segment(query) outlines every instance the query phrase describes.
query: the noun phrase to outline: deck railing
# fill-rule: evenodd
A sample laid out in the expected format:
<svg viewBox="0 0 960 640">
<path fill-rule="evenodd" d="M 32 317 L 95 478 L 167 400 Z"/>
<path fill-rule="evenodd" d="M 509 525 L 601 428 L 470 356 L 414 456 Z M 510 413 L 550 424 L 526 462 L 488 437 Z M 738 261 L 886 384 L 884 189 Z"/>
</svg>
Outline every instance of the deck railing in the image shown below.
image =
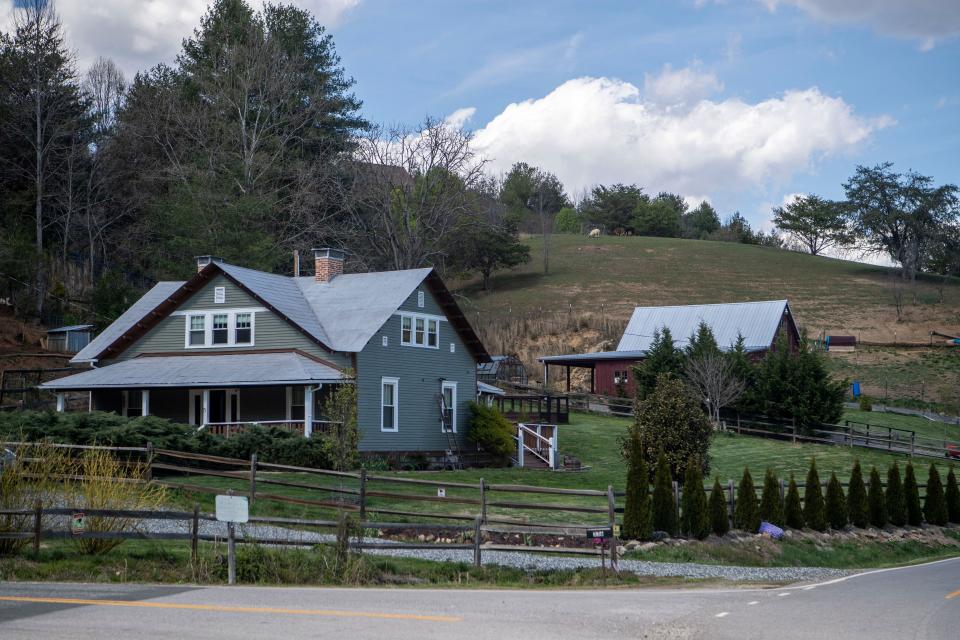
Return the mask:
<svg viewBox="0 0 960 640">
<path fill-rule="evenodd" d="M 545 424 L 530 424 L 522 423 L 517 425 L 517 441 L 518 445 L 517 462 L 519 467 L 530 466 L 526 463 L 538 460 L 544 463 L 551 469 L 556 468 L 557 454 L 557 425 Z"/>
<path fill-rule="evenodd" d="M 305 420 L 267 420 L 265 421 L 248 421 L 207 423 L 199 427 L 198 431 L 206 431 L 214 435 L 227 438 L 241 433 L 251 426 L 272 427 L 291 431 L 302 436 L 305 432 Z M 312 433 L 333 433 L 343 424 L 339 422 L 315 420 L 312 423 Z"/>
</svg>

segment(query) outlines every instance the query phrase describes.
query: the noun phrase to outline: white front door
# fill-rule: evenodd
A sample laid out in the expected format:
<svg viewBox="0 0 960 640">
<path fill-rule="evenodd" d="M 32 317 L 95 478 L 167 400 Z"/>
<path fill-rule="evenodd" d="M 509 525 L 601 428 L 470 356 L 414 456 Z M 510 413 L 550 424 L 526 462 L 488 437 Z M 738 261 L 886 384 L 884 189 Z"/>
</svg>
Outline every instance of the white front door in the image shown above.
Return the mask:
<svg viewBox="0 0 960 640">
<path fill-rule="evenodd" d="M 446 432 L 456 432 L 457 428 L 456 417 L 457 395 L 457 383 L 450 381 L 443 381 L 441 390 L 442 430 Z"/>
</svg>

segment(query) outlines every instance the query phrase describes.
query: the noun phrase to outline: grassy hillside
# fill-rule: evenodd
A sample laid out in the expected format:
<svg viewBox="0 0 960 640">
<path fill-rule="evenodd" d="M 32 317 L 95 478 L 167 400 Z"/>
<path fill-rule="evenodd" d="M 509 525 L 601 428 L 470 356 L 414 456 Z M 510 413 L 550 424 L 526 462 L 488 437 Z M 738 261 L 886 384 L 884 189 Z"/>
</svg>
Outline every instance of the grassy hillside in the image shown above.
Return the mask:
<svg viewBox="0 0 960 640">
<path fill-rule="evenodd" d="M 960 280 L 925 276 L 906 290 L 903 322 L 897 322 L 893 291 L 899 280 L 893 269 L 757 246 L 717 242 L 645 237 L 600 237 L 557 235 L 551 239 L 550 274 L 543 274 L 541 237 L 528 238 L 533 259 L 526 265 L 494 276 L 492 292 L 482 291 L 477 282 L 462 283 L 459 292 L 463 306 L 493 352 L 518 351 L 530 365 L 541 354 L 613 348 L 634 306 L 725 302 L 788 298 L 799 324 L 813 337 L 825 333 L 858 335 L 865 341 L 929 343 L 929 330 L 960 332 Z M 857 371 L 844 364 L 837 369 L 846 376 Z M 954 351 L 946 358 L 953 362 L 960 356 Z M 938 375 L 943 369 L 937 366 L 930 376 Z"/>
</svg>

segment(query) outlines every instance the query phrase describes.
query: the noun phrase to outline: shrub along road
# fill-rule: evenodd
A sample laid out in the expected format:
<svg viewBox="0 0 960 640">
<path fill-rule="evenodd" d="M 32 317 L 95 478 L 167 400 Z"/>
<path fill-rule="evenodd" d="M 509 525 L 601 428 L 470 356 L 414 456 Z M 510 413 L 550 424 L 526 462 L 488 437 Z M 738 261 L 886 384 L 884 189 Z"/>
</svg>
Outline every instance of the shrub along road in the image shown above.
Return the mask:
<svg viewBox="0 0 960 640">
<path fill-rule="evenodd" d="M 953 639 L 960 621 L 960 558 L 911 567 L 869 572 L 822 583 L 777 589 L 725 589 L 570 591 L 444 591 L 421 589 L 331 589 L 223 587 L 208 588 L 10 583 L 0 584 L 0 636 L 15 639 L 62 637 L 99 640 L 103 637 L 241 639 L 247 638 L 390 637 L 398 640 L 440 638 L 577 638 L 782 638 L 892 638 Z"/>
</svg>

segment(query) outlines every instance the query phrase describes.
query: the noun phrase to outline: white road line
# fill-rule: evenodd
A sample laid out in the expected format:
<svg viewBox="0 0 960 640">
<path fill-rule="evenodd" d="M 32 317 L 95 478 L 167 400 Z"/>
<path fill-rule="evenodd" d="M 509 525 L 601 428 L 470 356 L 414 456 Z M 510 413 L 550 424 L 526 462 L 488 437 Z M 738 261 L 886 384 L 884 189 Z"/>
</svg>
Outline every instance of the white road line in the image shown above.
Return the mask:
<svg viewBox="0 0 960 640">
<path fill-rule="evenodd" d="M 751 605 L 755 605 L 759 603 L 759 601 L 752 601 L 747 603 L 749 604 L 747 605 L 753 606 Z"/>
<path fill-rule="evenodd" d="M 786 597 L 790 595 L 792 595 L 788 592 L 778 593 L 778 597 Z"/>
<path fill-rule="evenodd" d="M 717 614 L 716 613 L 715 617 L 720 618 L 727 617 L 725 616 L 729 615 L 729 612 L 721 612 Z"/>
<path fill-rule="evenodd" d="M 814 589 L 819 585 L 811 585 L 809 586 L 804 587 L 801 589 L 805 591 Z"/>
</svg>

